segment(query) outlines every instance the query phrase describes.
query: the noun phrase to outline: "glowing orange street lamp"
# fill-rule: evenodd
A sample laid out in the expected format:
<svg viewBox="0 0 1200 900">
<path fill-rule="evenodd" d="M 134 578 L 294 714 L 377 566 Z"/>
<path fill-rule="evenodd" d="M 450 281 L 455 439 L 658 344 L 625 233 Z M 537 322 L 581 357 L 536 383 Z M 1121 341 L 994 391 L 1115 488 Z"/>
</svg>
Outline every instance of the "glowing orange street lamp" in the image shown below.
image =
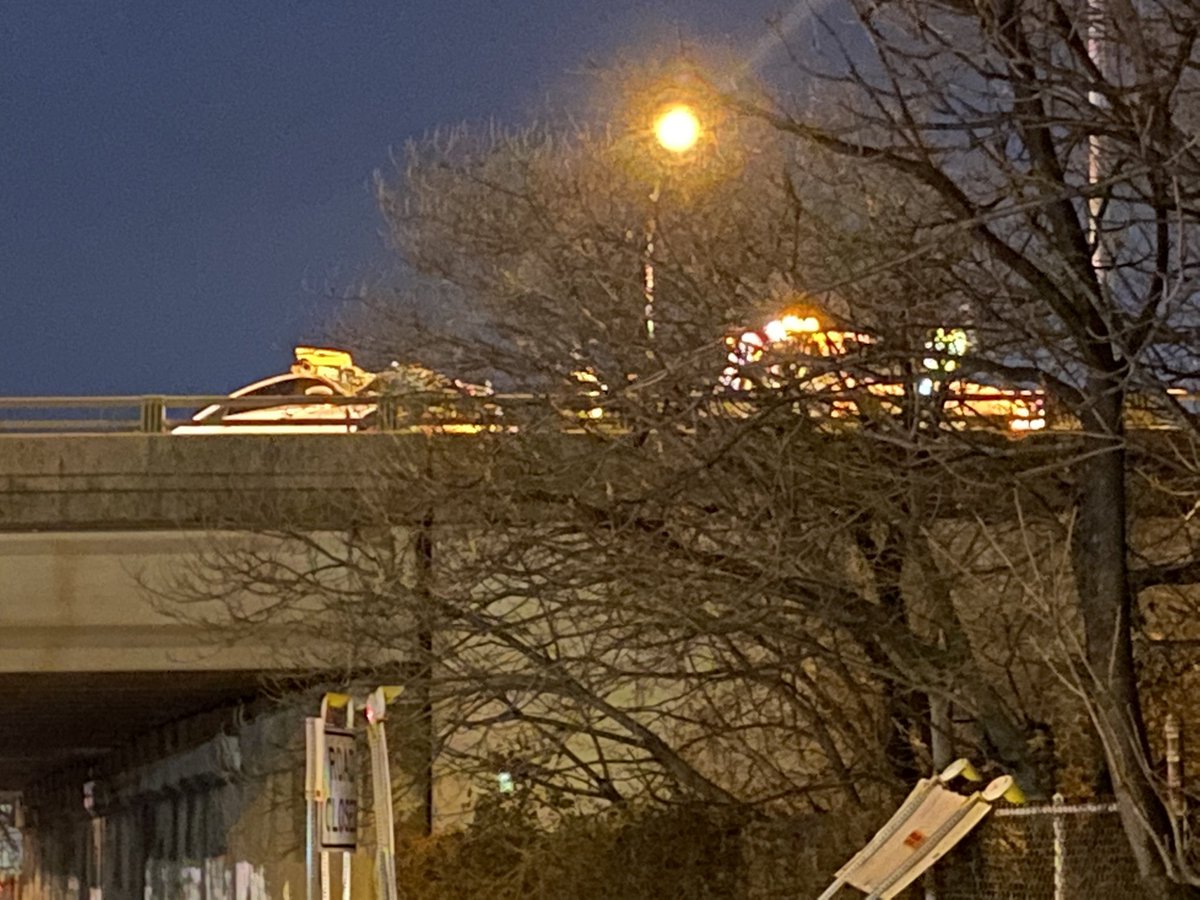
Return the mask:
<svg viewBox="0 0 1200 900">
<path fill-rule="evenodd" d="M 673 153 L 682 154 L 692 149 L 699 141 L 702 129 L 699 118 L 693 109 L 685 104 L 674 104 L 661 111 L 654 123 L 654 133 L 659 144 L 665 149 Z"/>
<path fill-rule="evenodd" d="M 702 129 L 700 120 L 693 108 L 686 104 L 676 103 L 667 106 L 660 110 L 653 123 L 654 135 L 660 146 L 673 154 L 682 155 L 694 148 L 700 140 Z M 647 338 L 653 342 L 655 335 L 654 310 L 655 291 L 654 276 L 654 243 L 656 238 L 660 185 L 657 181 L 650 194 L 651 210 L 646 224 L 645 247 L 643 265 L 643 292 L 645 303 L 644 316 Z M 648 355 L 652 357 L 652 351 L 648 350 Z"/>
</svg>

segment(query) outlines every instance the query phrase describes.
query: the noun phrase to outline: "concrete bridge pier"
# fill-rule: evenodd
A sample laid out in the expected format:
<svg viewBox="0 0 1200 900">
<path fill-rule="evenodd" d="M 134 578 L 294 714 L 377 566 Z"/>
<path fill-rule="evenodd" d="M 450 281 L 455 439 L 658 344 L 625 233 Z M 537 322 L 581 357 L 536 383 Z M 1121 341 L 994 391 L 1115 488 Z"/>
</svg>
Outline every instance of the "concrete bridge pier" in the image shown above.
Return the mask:
<svg viewBox="0 0 1200 900">
<path fill-rule="evenodd" d="M 304 896 L 304 823 L 302 794 L 295 796 L 296 761 L 304 762 L 293 735 L 303 734 L 297 714 L 274 713 L 152 759 L 139 759 L 146 748 L 132 749 L 98 767 L 59 773 L 25 791 L 25 849 L 20 900 L 97 900 L 101 898 L 193 898 L 203 900 Z"/>
</svg>

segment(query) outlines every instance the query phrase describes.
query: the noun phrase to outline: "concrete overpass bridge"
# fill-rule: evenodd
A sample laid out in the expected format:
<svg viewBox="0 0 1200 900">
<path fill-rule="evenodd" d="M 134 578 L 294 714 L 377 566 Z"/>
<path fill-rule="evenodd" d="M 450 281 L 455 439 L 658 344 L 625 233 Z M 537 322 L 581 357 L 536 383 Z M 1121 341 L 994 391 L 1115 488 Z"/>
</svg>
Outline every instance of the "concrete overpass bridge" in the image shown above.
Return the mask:
<svg viewBox="0 0 1200 900">
<path fill-rule="evenodd" d="M 197 408 L 263 409 L 264 399 L 215 397 L 0 398 L 0 688 L 7 699 L 0 707 L 0 735 L 21 735 L 17 740 L 0 738 L 0 790 L 19 788 L 70 761 L 94 759 L 135 733 L 198 710 L 254 695 L 262 673 L 276 666 L 268 649 L 217 650 L 205 644 L 194 629 L 151 607 L 140 582 L 184 565 L 212 530 L 286 526 L 312 530 L 343 528 L 362 519 L 361 498 L 376 485 L 399 441 L 424 441 L 442 431 L 447 440 L 471 440 L 462 432 L 481 427 L 477 416 L 430 426 L 391 411 L 378 419 L 392 427 L 363 431 L 336 416 L 345 409 L 362 421 L 361 397 L 270 396 L 268 408 L 291 410 L 319 407 L 323 419 L 279 422 L 273 433 L 262 433 L 260 419 L 204 435 L 170 433 Z M 1135 432 L 1137 445 L 1168 456 L 1173 434 L 1153 427 Z M 1047 430 L 1021 439 L 1028 448 L 1040 447 L 1050 459 L 1064 434 Z M 516 404 L 529 398 L 489 398 L 484 402 Z M 162 679 L 152 673 L 187 672 L 187 678 Z"/>
<path fill-rule="evenodd" d="M 361 518 L 360 501 L 400 442 L 439 439 L 435 430 L 386 411 L 379 417 L 386 427 L 367 432 L 336 422 L 323 432 L 297 428 L 264 435 L 245 428 L 204 436 L 171 434 L 174 409 L 192 410 L 228 397 L 0 400 L 0 447 L 0 720 L 0 791 L 24 790 L 43 845 L 37 856 L 46 874 L 29 889 L 27 900 L 68 895 L 70 883 L 109 885 L 108 896 L 141 896 L 156 860 L 185 861 L 203 877 L 204 860 L 279 856 L 251 833 L 238 841 L 207 843 L 197 833 L 235 834 L 250 814 L 269 821 L 278 799 L 243 796 L 238 805 L 227 798 L 230 781 L 208 782 L 223 766 L 245 772 L 253 765 L 228 745 L 258 746 L 270 724 L 246 729 L 237 710 L 252 707 L 278 662 L 268 645 L 215 650 L 196 630 L 148 604 L 141 582 L 183 565 L 213 530 L 279 525 L 316 530 L 346 527 Z M 98 783 L 114 827 L 142 836 L 123 845 L 95 835 L 93 813 L 83 810 L 83 785 Z M 291 896 L 300 896 L 294 820 L 274 829 L 292 844 L 274 873 L 242 875 L 290 884 Z M 289 399 L 338 410 L 361 399 L 296 397 Z M 1171 433 L 1149 428 L 1135 437 L 1145 446 L 1172 441 Z M 1060 435 L 1045 433 L 1025 437 L 1053 456 Z M 105 848 L 113 865 L 104 867 L 78 848 Z M 131 853 L 142 871 L 109 870 Z M 148 832 L 133 826 L 154 810 Z M 295 721 L 278 726 L 294 737 Z"/>
<path fill-rule="evenodd" d="M 0 692 L 0 790 L 19 788 L 70 761 L 92 759 L 155 725 L 256 694 L 261 673 L 275 665 L 267 648 L 223 650 L 209 646 L 194 629 L 155 609 L 148 601 L 142 584 L 188 563 L 212 529 L 248 528 L 282 522 L 315 529 L 345 526 L 354 513 L 354 499 L 390 438 L 380 435 L 240 435 L 198 439 L 144 434 L 0 435 Z M 187 672 L 187 677 L 162 678 L 162 672 Z"/>
</svg>

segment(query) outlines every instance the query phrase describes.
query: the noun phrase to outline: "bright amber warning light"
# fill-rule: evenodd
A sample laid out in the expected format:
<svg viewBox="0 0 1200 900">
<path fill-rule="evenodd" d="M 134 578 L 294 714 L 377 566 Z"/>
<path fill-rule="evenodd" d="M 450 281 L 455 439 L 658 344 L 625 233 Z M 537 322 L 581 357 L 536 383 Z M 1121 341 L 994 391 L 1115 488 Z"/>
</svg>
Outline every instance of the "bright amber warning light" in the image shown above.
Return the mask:
<svg viewBox="0 0 1200 900">
<path fill-rule="evenodd" d="M 655 135 L 661 146 L 674 153 L 682 153 L 691 149 L 699 140 L 701 129 L 699 119 L 690 107 L 683 105 L 675 105 L 662 112 L 656 120 L 654 125 Z"/>
</svg>

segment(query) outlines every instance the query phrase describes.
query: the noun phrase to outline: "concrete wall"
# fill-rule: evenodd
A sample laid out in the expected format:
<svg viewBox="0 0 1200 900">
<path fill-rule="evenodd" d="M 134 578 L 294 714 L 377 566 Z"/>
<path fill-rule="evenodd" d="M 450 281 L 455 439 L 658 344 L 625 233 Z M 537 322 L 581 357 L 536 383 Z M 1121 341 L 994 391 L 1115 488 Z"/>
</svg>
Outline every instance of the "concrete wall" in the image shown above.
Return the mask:
<svg viewBox="0 0 1200 900">
<path fill-rule="evenodd" d="M 251 647 L 219 648 L 204 639 L 204 632 L 155 607 L 142 582 L 158 583 L 183 567 L 210 536 L 202 532 L 172 531 L 118 531 L 108 532 L 0 533 L 0 622 L 0 672 L 42 672 L 159 671 L 269 668 L 273 660 L 267 650 Z"/>
<path fill-rule="evenodd" d="M 353 512 L 355 495 L 401 441 L 425 439 L 383 435 L 231 435 L 191 437 L 164 435 L 0 435 L 0 531 L 201 527 L 221 523 L 254 524 L 287 522 L 320 525 L 336 524 Z"/>
</svg>

